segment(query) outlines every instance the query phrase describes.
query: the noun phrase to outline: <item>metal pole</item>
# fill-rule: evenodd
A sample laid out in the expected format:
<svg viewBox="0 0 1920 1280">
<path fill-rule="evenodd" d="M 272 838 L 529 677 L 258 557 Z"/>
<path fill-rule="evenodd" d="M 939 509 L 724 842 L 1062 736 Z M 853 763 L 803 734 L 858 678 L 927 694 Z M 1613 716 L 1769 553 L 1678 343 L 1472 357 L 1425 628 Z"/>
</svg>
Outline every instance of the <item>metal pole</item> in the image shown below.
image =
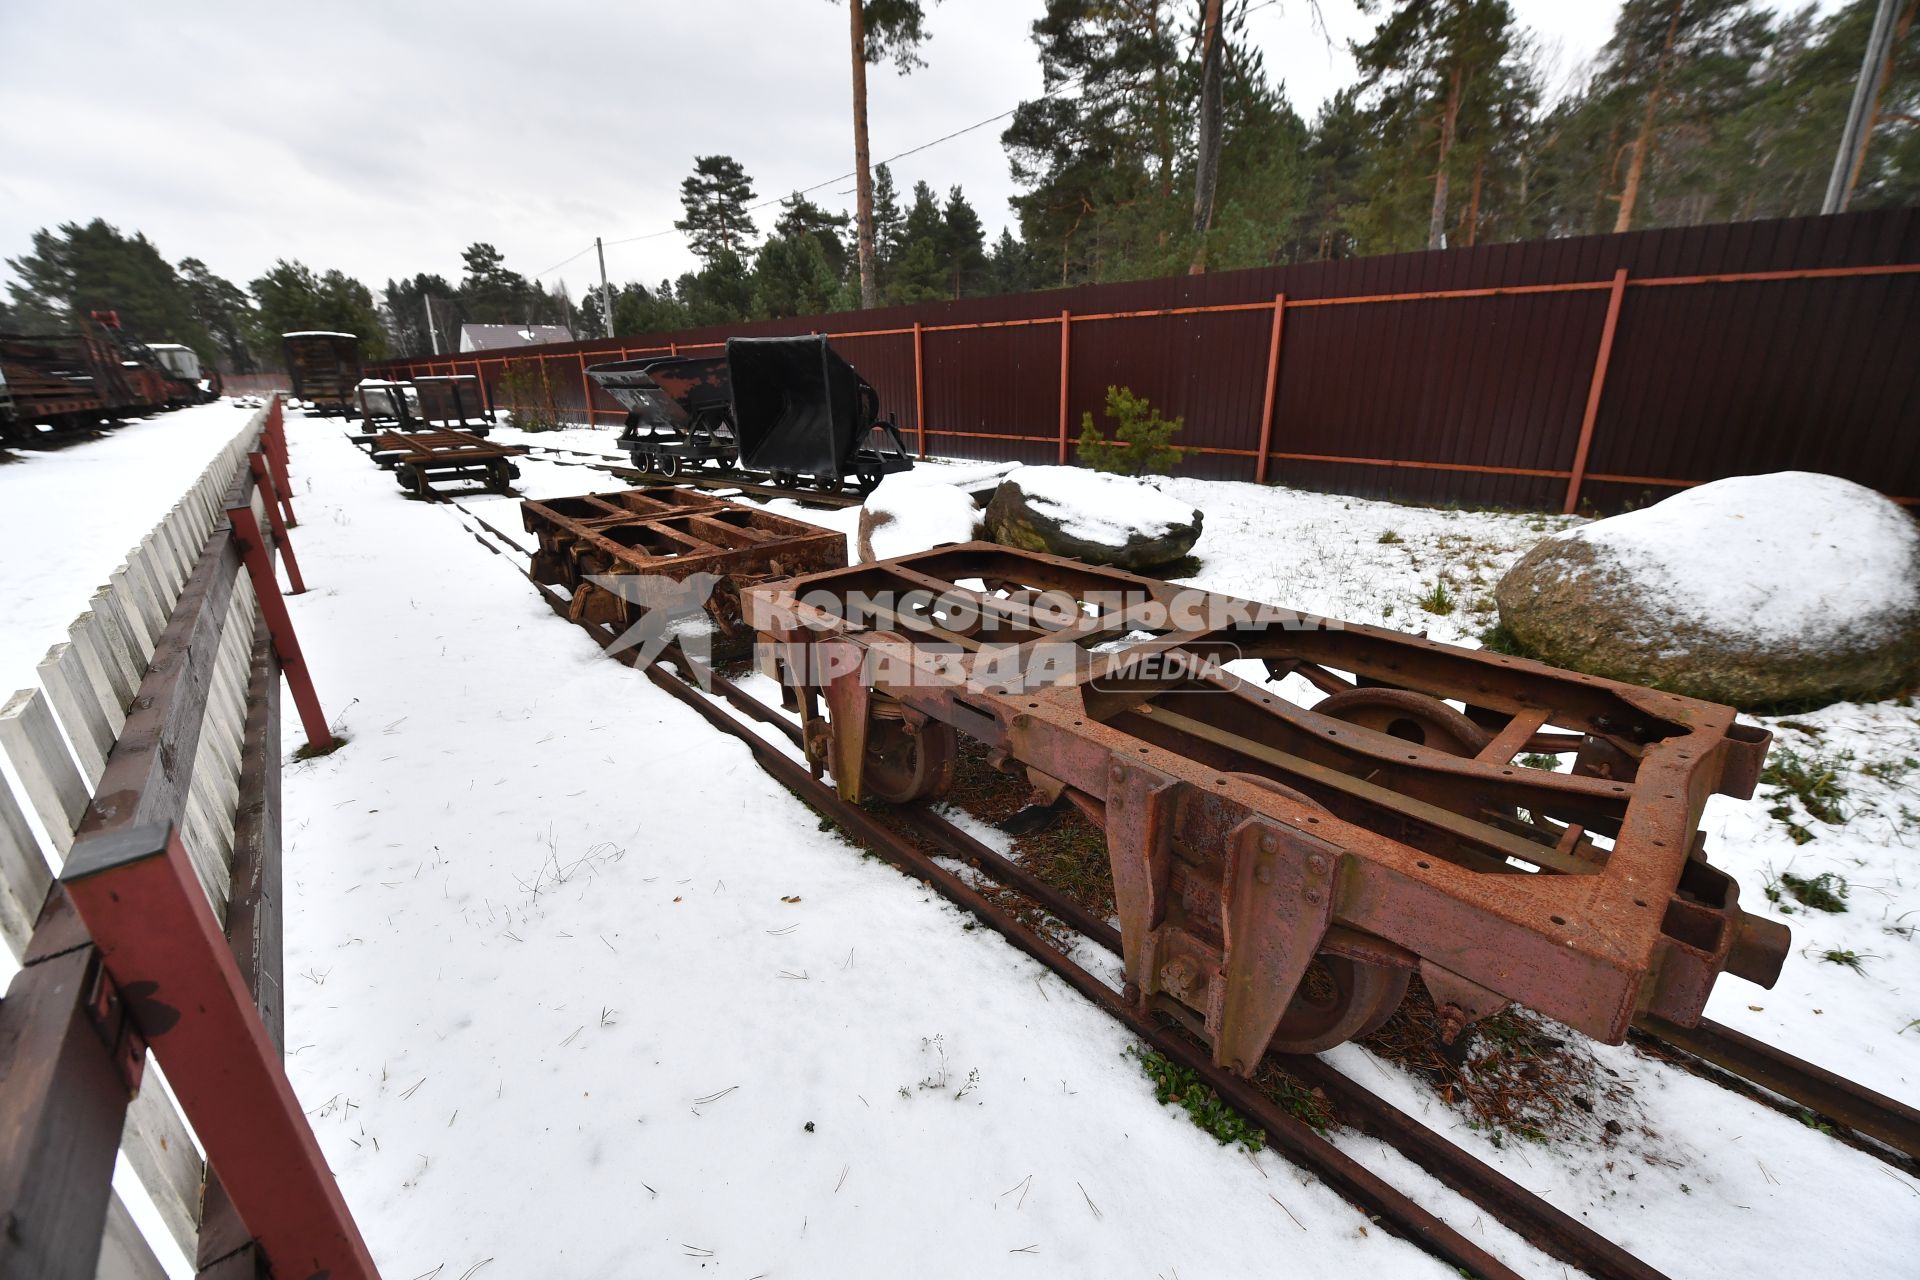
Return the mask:
<svg viewBox="0 0 1920 1280">
<path fill-rule="evenodd" d="M 433 315 L 430 296 L 423 293 L 423 305 L 425 309 L 429 331 L 432 354 L 436 356 L 439 354 L 438 345 L 438 335 Z"/>
<path fill-rule="evenodd" d="M 1563 506 L 1563 514 L 1574 514 L 1577 510 L 1586 473 L 1597 414 L 1602 398 L 1628 277 L 1628 271 L 1625 267 L 1615 270 L 1592 375 Z"/>
<path fill-rule="evenodd" d="M 1844 212 L 1850 199 L 1854 176 L 1866 148 L 1873 117 L 1873 104 L 1878 97 L 1893 38 L 1895 0 L 1879 0 L 1875 17 L 1850 105 L 1845 129 L 1838 149 L 1821 210 L 1823 215 Z"/>
<path fill-rule="evenodd" d="M 612 338 L 615 334 L 612 299 L 606 273 L 601 237 L 596 237 L 595 246 L 599 264 L 604 322 L 607 337 Z"/>
</svg>

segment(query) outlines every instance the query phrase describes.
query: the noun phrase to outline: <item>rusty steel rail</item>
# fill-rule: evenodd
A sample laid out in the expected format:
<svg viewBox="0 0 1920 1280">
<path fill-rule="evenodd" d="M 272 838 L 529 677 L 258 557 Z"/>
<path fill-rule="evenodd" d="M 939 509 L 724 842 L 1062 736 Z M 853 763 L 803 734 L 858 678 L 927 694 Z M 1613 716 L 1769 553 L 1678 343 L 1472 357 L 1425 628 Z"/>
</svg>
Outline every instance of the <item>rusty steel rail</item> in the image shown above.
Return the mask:
<svg viewBox="0 0 1920 1280">
<path fill-rule="evenodd" d="M 1879 1093 L 1733 1029 L 1704 1018 L 1697 1027 L 1686 1027 L 1649 1014 L 1636 1021 L 1635 1033 L 1749 1083 L 1905 1156 L 1908 1162 L 1920 1161 L 1920 1110 Z M 1863 1149 L 1878 1155 L 1876 1148 L 1863 1143 Z M 1711 1079 L 1716 1072 L 1702 1072 Z"/>
</svg>

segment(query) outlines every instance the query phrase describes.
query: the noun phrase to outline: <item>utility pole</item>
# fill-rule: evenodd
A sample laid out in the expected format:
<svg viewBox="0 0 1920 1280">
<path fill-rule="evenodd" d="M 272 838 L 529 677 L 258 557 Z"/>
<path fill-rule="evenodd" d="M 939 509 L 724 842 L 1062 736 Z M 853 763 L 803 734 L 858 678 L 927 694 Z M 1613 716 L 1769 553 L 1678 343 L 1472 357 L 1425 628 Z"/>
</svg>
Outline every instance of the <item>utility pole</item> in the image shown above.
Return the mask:
<svg viewBox="0 0 1920 1280">
<path fill-rule="evenodd" d="M 1844 213 L 1852 193 L 1852 188 L 1868 143 L 1893 41 L 1895 0 L 1879 0 L 1875 17 L 1850 105 L 1846 124 L 1822 206 L 1822 214 Z"/>
<path fill-rule="evenodd" d="M 430 338 L 432 354 L 436 356 L 439 354 L 439 341 L 434 319 L 430 295 L 423 294 L 423 305 L 425 309 Z"/>
<path fill-rule="evenodd" d="M 595 246 L 599 265 L 604 323 L 607 337 L 614 337 L 614 323 L 612 299 L 606 273 L 602 241 L 600 237 L 596 237 Z"/>
</svg>

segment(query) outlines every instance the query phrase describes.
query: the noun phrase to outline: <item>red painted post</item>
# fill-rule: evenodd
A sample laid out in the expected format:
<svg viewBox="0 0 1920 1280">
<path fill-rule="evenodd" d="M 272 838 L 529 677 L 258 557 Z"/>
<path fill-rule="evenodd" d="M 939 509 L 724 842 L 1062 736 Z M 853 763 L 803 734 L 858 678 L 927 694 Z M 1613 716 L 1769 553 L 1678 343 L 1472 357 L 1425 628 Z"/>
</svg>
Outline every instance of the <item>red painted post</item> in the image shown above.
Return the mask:
<svg viewBox="0 0 1920 1280">
<path fill-rule="evenodd" d="M 1067 460 L 1069 429 L 1070 355 L 1070 335 L 1071 311 L 1062 309 L 1060 321 L 1061 327 L 1058 426 L 1058 463 L 1064 465 Z"/>
<path fill-rule="evenodd" d="M 249 503 L 227 509 L 235 540 L 243 558 L 308 739 L 308 749 L 321 753 L 332 748 L 335 742 L 325 718 L 277 582 L 259 527 Z"/>
<path fill-rule="evenodd" d="M 1266 484 L 1273 416 L 1276 404 L 1277 384 L 1283 329 L 1285 306 L 1285 293 L 1275 294 L 1271 328 L 1269 356 L 1258 448 L 1256 483 Z"/>
<path fill-rule="evenodd" d="M 248 454 L 248 462 L 258 484 L 268 499 L 265 504 L 274 541 L 280 555 L 285 560 L 290 587 L 289 594 L 303 594 L 306 590 L 276 498 L 273 479 L 265 457 L 258 451 Z"/>
<path fill-rule="evenodd" d="M 486 381 L 482 362 L 477 359 L 473 362 L 480 400 L 481 416 L 491 421 L 493 418 L 489 391 Z M 449 368 L 454 368 L 450 363 Z"/>
<path fill-rule="evenodd" d="M 270 404 L 263 434 L 268 442 L 268 458 L 273 468 L 275 489 L 281 504 L 284 521 L 288 527 L 297 527 L 298 522 L 291 504 L 291 487 L 288 470 L 288 449 L 285 432 L 282 400 L 276 395 Z"/>
<path fill-rule="evenodd" d="M 915 401 L 915 422 L 919 457 L 924 460 L 927 456 L 925 424 L 926 420 L 923 372 L 923 335 L 921 322 L 915 320 L 912 331 L 914 367 Z"/>
<path fill-rule="evenodd" d="M 590 381 L 587 374 L 584 352 L 577 353 L 580 369 L 581 382 L 583 393 L 583 411 L 586 425 L 590 427 L 594 425 L 594 411 Z"/>
<path fill-rule="evenodd" d="M 1592 437 L 1604 386 L 1628 276 L 1627 268 L 1616 269 L 1612 282 L 1607 310 L 1600 339 L 1567 490 L 1562 513 L 1573 514 L 1577 509 L 1588 462 Z"/>
<path fill-rule="evenodd" d="M 378 1272 L 321 1151 L 174 827 L 155 823 L 96 836 L 76 844 L 61 879 L 147 1047 L 153 1052 L 243 1223 L 276 1275 L 329 1276 L 334 1280 L 378 1280 Z"/>
</svg>

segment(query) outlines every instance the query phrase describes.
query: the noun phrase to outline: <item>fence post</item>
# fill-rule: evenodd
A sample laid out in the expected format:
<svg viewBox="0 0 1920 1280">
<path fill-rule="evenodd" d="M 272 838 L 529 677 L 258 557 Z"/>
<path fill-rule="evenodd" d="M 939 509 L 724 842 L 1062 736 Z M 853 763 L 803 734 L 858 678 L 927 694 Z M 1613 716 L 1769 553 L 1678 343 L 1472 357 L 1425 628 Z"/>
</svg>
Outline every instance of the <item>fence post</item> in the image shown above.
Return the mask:
<svg viewBox="0 0 1920 1280">
<path fill-rule="evenodd" d="M 273 472 L 274 484 L 281 505 L 283 520 L 288 527 L 297 527 L 298 522 L 291 504 L 291 487 L 289 478 L 288 453 L 281 398 L 277 394 L 270 402 L 263 432 L 268 446 L 267 456 Z"/>
<path fill-rule="evenodd" d="M 581 383 L 583 392 L 583 412 L 586 425 L 591 428 L 594 424 L 594 414 L 591 387 L 587 373 L 584 353 L 576 353 L 580 366 Z"/>
<path fill-rule="evenodd" d="M 1587 466 L 1594 427 L 1602 396 L 1628 275 L 1627 268 L 1616 269 L 1610 290 L 1607 310 L 1599 343 L 1562 513 L 1571 514 L 1576 511 Z"/>
<path fill-rule="evenodd" d="M 137 1063 L 151 1047 L 247 1229 L 281 1275 L 331 1275 L 337 1280 L 377 1280 L 376 1269 L 284 1071 L 283 1065 L 173 826 L 154 823 L 96 835 L 78 848 L 60 878 L 119 993 L 147 993 L 128 1013 Z"/>
<path fill-rule="evenodd" d="M 306 590 L 288 534 L 286 525 L 274 500 L 274 483 L 265 459 L 258 451 L 248 455 L 248 463 L 267 500 L 265 506 L 271 530 L 280 555 L 284 559 L 291 589 L 289 594 L 303 594 Z"/>
<path fill-rule="evenodd" d="M 474 367 L 480 401 L 480 405 L 482 416 L 491 420 L 493 416 L 489 391 L 481 360 L 475 359 Z M 448 369 L 452 370 L 454 366 L 450 364 Z"/>
<path fill-rule="evenodd" d="M 915 406 L 915 422 L 919 457 L 924 460 L 927 456 L 925 425 L 925 400 L 923 374 L 923 337 L 921 321 L 915 320 L 912 331 L 914 367 Z"/>
<path fill-rule="evenodd" d="M 1064 465 L 1067 459 L 1069 420 L 1070 362 L 1070 335 L 1071 315 L 1070 310 L 1062 309 L 1060 321 L 1061 325 L 1058 426 L 1058 463 Z"/>
<path fill-rule="evenodd" d="M 306 665 L 254 514 L 249 501 L 226 511 L 246 567 L 306 734 L 310 752 L 325 752 L 333 747 L 335 740 L 324 717 L 310 673 Z"/>
<path fill-rule="evenodd" d="M 1272 423 L 1277 397 L 1277 381 L 1282 339 L 1286 295 L 1282 292 L 1275 295 L 1271 328 L 1269 355 L 1259 439 L 1255 483 L 1266 484 Z"/>
</svg>

